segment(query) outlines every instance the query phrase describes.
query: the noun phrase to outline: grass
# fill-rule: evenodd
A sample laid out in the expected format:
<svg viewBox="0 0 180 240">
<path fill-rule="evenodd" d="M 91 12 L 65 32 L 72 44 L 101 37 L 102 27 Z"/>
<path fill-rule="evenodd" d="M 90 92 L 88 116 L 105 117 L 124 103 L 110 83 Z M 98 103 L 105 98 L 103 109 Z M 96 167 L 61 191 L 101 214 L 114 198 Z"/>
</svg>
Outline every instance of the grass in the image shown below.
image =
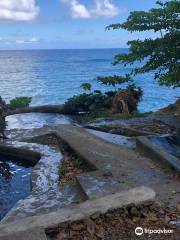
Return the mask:
<svg viewBox="0 0 180 240">
<path fill-rule="evenodd" d="M 61 177 L 66 175 L 67 172 L 68 174 L 68 168 L 67 163 L 63 161 L 62 164 L 59 169 L 59 174 Z M 75 166 L 75 167 L 80 168 L 81 168 L 81 167 L 83 164 L 82 160 L 80 158 L 76 158 L 71 156 L 71 161 L 73 161 L 73 162 Z"/>
<path fill-rule="evenodd" d="M 66 174 L 68 170 L 66 164 L 64 163 L 62 163 L 61 167 L 60 165 L 59 174 L 61 176 L 65 176 L 65 174 Z"/>
<path fill-rule="evenodd" d="M 74 162 L 77 167 L 81 167 L 83 164 L 83 163 L 82 159 L 78 158 L 75 157 L 73 160 Z"/>
</svg>

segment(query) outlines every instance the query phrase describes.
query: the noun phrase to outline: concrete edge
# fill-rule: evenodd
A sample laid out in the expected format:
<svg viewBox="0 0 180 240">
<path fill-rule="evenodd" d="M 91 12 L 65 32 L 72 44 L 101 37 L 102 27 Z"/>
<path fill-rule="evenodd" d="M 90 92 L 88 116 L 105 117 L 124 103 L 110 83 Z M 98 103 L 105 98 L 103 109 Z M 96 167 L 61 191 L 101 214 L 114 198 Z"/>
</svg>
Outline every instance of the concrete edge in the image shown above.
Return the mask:
<svg viewBox="0 0 180 240">
<path fill-rule="evenodd" d="M 165 150 L 155 144 L 150 141 L 147 137 L 141 136 L 136 139 L 136 148 L 140 154 L 142 154 L 145 156 L 150 158 L 155 161 L 165 165 L 167 167 L 175 171 L 179 174 L 180 174 L 180 165 L 178 159 L 170 154 Z"/>
<path fill-rule="evenodd" d="M 6 141 L 0 144 L 0 152 L 6 156 L 11 156 L 19 158 L 19 156 L 22 160 L 27 159 L 27 163 L 33 163 L 33 169 L 30 178 L 31 189 L 31 193 L 23 201 L 25 202 L 31 195 L 33 200 L 33 195 L 40 195 L 51 190 L 56 190 L 58 186 L 59 172 L 58 174 L 60 162 L 63 158 L 62 154 L 54 148 L 44 145 L 36 144 L 32 143 L 28 143 L 13 141 Z M 10 218 L 12 213 L 18 208 L 18 204 L 23 200 L 19 200 L 9 211 L 5 217 L 0 221 L 1 223 L 6 222 Z"/>
<path fill-rule="evenodd" d="M 78 205 L 74 205 L 56 210 L 56 212 L 51 212 L 47 214 L 25 218 L 21 220 L 12 222 L 8 224 L 4 224 L 0 225 L 0 237 L 6 236 L 14 233 L 26 231 L 29 229 L 37 228 L 41 228 L 45 230 L 49 228 L 55 227 L 62 223 L 67 222 L 71 222 L 84 219 L 96 213 L 103 214 L 110 210 L 114 210 L 115 209 L 124 207 L 130 204 L 140 204 L 149 201 L 153 201 L 156 195 L 154 191 L 150 188 L 142 186 L 143 187 L 133 188 L 128 191 L 118 192 L 114 194 L 109 195 L 102 198 L 87 201 Z"/>
<path fill-rule="evenodd" d="M 85 200 L 85 201 L 89 200 L 89 198 L 87 194 L 86 193 L 86 192 L 83 187 L 79 181 L 79 180 L 76 175 L 75 180 L 76 184 L 79 188 L 82 193 Z"/>
<path fill-rule="evenodd" d="M 92 170 L 93 171 L 98 171 L 99 169 L 97 165 L 91 161 L 90 161 L 86 158 L 76 149 L 68 142 L 64 138 L 61 134 L 56 131 L 52 131 L 52 134 L 56 135 L 55 136 L 63 141 L 76 155 L 83 159 L 83 161 L 85 161 L 89 166 Z M 66 127 L 66 124 L 65 125 Z"/>
<path fill-rule="evenodd" d="M 131 127 L 129 127 L 121 125 L 118 126 L 117 129 L 121 129 L 121 134 L 119 133 L 113 132 L 109 132 L 110 130 L 113 130 L 113 126 L 112 124 L 112 129 L 111 129 L 110 128 L 108 132 L 106 126 L 107 128 L 109 125 L 92 126 L 90 125 L 84 125 L 83 127 L 86 129 L 90 129 L 100 131 L 107 133 L 110 133 L 115 134 L 122 135 L 128 137 L 135 137 L 151 135 L 152 133 L 150 132 L 138 130 Z"/>
<path fill-rule="evenodd" d="M 40 159 L 41 158 L 41 154 L 38 152 L 33 151 L 28 148 L 21 148 L 14 146 L 12 146 L 0 143 L 0 154 L 2 154 L 4 156 L 17 158 L 21 160 L 27 159 L 26 160 L 28 161 L 27 164 L 31 164 L 35 165 Z"/>
<path fill-rule="evenodd" d="M 91 186 L 93 185 L 93 186 L 97 184 L 93 184 L 93 179 L 100 178 L 99 182 L 100 181 L 107 181 L 107 178 L 110 182 L 114 181 L 115 182 L 116 180 L 116 185 L 118 182 L 118 188 L 114 186 L 115 187 L 111 186 L 108 191 L 109 192 L 103 192 L 104 186 L 97 187 L 96 192 L 104 195 L 98 197 L 103 197 L 107 195 L 114 194 L 114 193 L 119 191 L 120 187 L 119 181 L 116 179 L 115 178 L 110 171 L 106 171 L 99 170 L 95 171 L 85 172 L 81 174 L 80 174 L 75 177 L 76 181 L 76 182 L 84 195 L 87 201 L 88 200 L 94 199 L 94 195 L 92 199 L 91 195 L 91 191 L 93 191 L 88 188 L 90 187 L 84 186 L 83 182 L 85 181 L 88 182 L 92 181 Z M 109 183 L 105 183 L 106 187 L 108 184 Z M 86 180 L 85 180 L 81 178 L 86 178 Z M 90 179 L 91 177 L 91 181 Z"/>
</svg>

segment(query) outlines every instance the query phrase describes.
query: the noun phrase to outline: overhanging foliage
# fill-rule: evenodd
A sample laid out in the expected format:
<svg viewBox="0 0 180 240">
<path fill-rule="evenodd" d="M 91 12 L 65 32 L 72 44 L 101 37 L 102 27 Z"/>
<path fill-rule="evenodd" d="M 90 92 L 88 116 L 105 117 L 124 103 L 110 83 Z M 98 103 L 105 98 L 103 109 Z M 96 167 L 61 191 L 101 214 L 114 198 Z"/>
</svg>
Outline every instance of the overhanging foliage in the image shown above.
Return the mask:
<svg viewBox="0 0 180 240">
<path fill-rule="evenodd" d="M 151 38 L 147 38 L 144 40 L 134 40 L 128 42 L 129 49 L 129 53 L 125 54 L 120 54 L 116 55 L 114 63 L 115 65 L 121 63 L 125 65 L 132 64 L 137 61 L 141 62 L 143 64 L 141 66 L 133 69 L 130 75 L 134 75 L 151 71 L 155 71 L 155 79 L 157 79 L 160 85 L 163 85 L 176 87 L 180 87 L 180 1 L 175 0 L 163 3 L 158 1 L 157 4 L 161 7 L 151 9 L 147 12 L 143 11 L 137 11 L 131 12 L 126 22 L 119 24 L 113 24 L 107 27 L 108 30 L 113 29 L 118 29 L 122 28 L 131 32 L 139 31 L 139 32 L 152 30 L 159 33 L 155 39 Z"/>
</svg>

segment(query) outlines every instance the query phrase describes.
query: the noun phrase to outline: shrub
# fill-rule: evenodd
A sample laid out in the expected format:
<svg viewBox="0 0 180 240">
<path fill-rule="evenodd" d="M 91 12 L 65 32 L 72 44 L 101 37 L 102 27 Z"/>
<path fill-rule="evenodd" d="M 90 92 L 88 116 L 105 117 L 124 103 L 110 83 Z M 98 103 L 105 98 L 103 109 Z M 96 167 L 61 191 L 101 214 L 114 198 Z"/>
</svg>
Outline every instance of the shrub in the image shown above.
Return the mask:
<svg viewBox="0 0 180 240">
<path fill-rule="evenodd" d="M 110 109 L 112 104 L 113 98 L 116 92 L 112 92 L 102 93 L 99 91 L 95 91 L 92 93 L 88 93 L 90 94 L 85 93 L 75 96 L 69 99 L 65 102 L 65 111 L 68 112 L 74 113 L 83 112 L 94 112 L 98 110 Z"/>
<path fill-rule="evenodd" d="M 9 104 L 8 107 L 9 109 L 14 110 L 18 108 L 20 108 L 29 107 L 30 103 L 31 103 L 32 99 L 31 97 L 17 97 L 13 99 L 12 99 Z"/>
</svg>

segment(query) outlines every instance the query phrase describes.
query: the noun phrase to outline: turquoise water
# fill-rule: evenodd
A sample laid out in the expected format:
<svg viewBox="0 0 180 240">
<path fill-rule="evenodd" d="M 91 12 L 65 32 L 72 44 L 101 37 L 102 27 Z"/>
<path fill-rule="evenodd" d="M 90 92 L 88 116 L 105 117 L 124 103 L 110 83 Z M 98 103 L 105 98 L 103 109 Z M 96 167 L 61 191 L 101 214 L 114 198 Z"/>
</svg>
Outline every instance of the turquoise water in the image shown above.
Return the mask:
<svg viewBox="0 0 180 240">
<path fill-rule="evenodd" d="M 90 82 L 93 86 L 93 90 L 101 87 L 104 91 L 110 88 L 100 86 L 95 79 L 99 75 L 106 75 L 123 74 L 128 73 L 131 67 L 124 68 L 122 65 L 112 66 L 111 63 L 115 54 L 121 52 L 127 52 L 127 49 L 100 49 L 98 50 L 51 50 L 17 51 L 0 51 L 0 95 L 8 101 L 17 96 L 32 96 L 33 100 L 32 105 L 52 104 L 63 103 L 68 98 L 83 91 L 80 88 L 81 83 L 86 82 Z M 180 89 L 175 89 L 175 90 L 164 87 L 159 87 L 153 78 L 153 73 L 150 73 L 138 76 L 135 79 L 138 85 L 142 87 L 144 91 L 144 97 L 139 107 L 140 110 L 145 111 L 153 111 L 172 103 L 180 96 Z"/>
</svg>

